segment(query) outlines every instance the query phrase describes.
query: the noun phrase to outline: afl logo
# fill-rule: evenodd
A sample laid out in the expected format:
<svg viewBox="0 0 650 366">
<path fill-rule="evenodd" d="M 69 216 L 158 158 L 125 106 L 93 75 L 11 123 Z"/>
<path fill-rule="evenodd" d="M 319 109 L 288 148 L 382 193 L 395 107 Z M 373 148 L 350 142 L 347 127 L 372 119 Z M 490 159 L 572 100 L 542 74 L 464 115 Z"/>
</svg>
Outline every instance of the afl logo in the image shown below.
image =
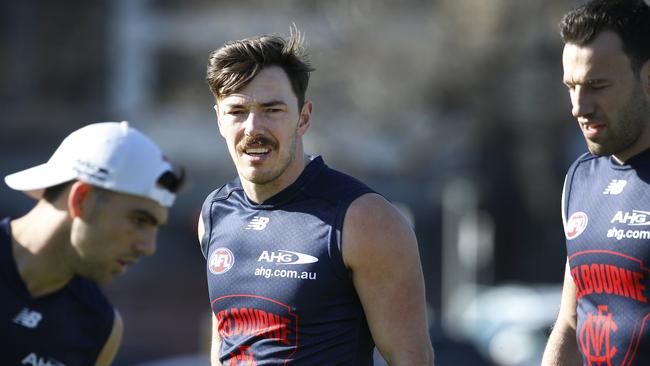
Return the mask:
<svg viewBox="0 0 650 366">
<path fill-rule="evenodd" d="M 229 249 L 225 248 L 218 248 L 210 255 L 208 263 L 208 267 L 211 272 L 216 275 L 219 275 L 224 273 L 231 269 L 234 263 L 234 255 Z"/>
<path fill-rule="evenodd" d="M 586 229 L 588 222 L 588 217 L 586 213 L 582 212 L 576 212 L 571 215 L 566 224 L 565 233 L 567 239 L 571 240 L 577 237 Z"/>
</svg>

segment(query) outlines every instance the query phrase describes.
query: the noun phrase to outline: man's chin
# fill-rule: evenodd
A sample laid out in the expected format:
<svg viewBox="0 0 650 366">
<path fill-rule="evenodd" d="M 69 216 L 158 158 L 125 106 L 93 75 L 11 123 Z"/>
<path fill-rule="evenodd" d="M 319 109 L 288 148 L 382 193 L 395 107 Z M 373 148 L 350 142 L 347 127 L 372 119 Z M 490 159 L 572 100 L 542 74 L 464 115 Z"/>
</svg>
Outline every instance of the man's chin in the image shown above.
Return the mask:
<svg viewBox="0 0 650 366">
<path fill-rule="evenodd" d="M 95 283 L 102 286 L 107 285 L 111 283 L 117 275 L 108 274 L 100 276 L 96 275 L 91 276 L 83 275 L 80 276 Z"/>
<path fill-rule="evenodd" d="M 595 149 L 589 148 L 589 151 L 592 155 L 597 156 L 601 156 L 610 155 L 606 153 L 601 149 Z"/>
<path fill-rule="evenodd" d="M 589 140 L 587 140 L 587 147 L 589 151 L 592 155 L 599 156 L 611 155 L 611 152 L 606 147 L 602 145 Z"/>
<path fill-rule="evenodd" d="M 267 172 L 261 171 L 261 169 L 248 169 L 240 174 L 241 179 L 245 180 L 254 184 L 264 184 L 269 183 L 272 179 L 271 175 Z"/>
<path fill-rule="evenodd" d="M 251 183 L 259 185 L 268 184 L 273 182 L 280 178 L 286 171 L 286 166 L 284 169 L 280 169 L 276 166 L 274 167 L 250 166 L 240 167 L 242 169 L 238 169 L 238 174 L 241 180 L 244 180 Z"/>
</svg>

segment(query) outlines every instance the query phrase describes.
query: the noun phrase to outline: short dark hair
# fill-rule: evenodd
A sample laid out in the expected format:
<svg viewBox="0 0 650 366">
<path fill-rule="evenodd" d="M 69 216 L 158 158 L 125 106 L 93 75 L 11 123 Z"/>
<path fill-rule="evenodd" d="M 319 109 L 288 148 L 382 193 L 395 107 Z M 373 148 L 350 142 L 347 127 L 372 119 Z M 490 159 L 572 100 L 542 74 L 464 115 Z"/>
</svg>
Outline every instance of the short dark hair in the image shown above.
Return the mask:
<svg viewBox="0 0 650 366">
<path fill-rule="evenodd" d="M 66 189 L 74 183 L 74 180 L 66 182 L 53 186 L 45 188 L 41 198 L 48 202 L 52 203 L 61 196 Z"/>
<path fill-rule="evenodd" d="M 636 74 L 650 57 L 650 6 L 642 0 L 592 0 L 568 12 L 562 19 L 560 23 L 560 33 L 565 43 L 570 43 L 582 46 L 587 44 L 597 37 L 602 31 L 613 31 L 621 38 L 624 51 L 630 60 L 632 69 Z"/>
<path fill-rule="evenodd" d="M 57 185 L 45 188 L 45 189 L 42 195 L 42 199 L 51 204 L 62 196 L 65 191 L 77 180 L 72 180 Z M 108 193 L 112 191 L 97 186 L 93 186 L 93 190 L 95 198 L 99 202 L 106 202 L 110 197 Z"/>
<path fill-rule="evenodd" d="M 290 37 L 286 39 L 273 35 L 264 35 L 227 42 L 220 48 L 210 53 L 207 68 L 206 80 L 213 95 L 218 99 L 238 91 L 248 85 L 261 70 L 269 66 L 280 66 L 288 76 L 292 89 L 298 100 L 298 107 L 301 108 L 304 103 L 310 75 L 313 70 L 304 47 L 304 37 L 295 26 L 290 29 Z"/>
</svg>

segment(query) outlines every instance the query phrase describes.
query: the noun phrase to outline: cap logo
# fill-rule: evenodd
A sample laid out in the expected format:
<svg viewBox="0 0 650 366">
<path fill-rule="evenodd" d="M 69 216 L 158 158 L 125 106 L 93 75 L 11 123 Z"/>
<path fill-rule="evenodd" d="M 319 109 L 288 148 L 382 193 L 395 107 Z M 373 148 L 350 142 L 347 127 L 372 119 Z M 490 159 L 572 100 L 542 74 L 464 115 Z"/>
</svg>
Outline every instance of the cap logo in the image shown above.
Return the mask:
<svg viewBox="0 0 650 366">
<path fill-rule="evenodd" d="M 108 179 L 109 171 L 105 168 L 96 165 L 90 162 L 82 160 L 76 160 L 75 165 L 73 169 L 79 174 L 102 182 Z"/>
</svg>

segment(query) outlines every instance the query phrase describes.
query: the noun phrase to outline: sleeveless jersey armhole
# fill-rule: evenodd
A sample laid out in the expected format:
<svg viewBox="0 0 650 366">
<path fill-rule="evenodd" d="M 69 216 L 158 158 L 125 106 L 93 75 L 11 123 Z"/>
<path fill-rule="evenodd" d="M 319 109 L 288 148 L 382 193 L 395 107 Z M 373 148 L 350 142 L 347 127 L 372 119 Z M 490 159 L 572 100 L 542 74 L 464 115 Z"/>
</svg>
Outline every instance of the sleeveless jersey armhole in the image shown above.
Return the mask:
<svg viewBox="0 0 650 366">
<path fill-rule="evenodd" d="M 200 244 L 201 249 L 202 253 L 206 260 L 208 259 L 209 245 L 211 237 L 212 229 L 212 208 L 214 204 L 214 196 L 218 190 L 208 195 L 208 196 L 204 202 L 201 213 L 201 217 L 203 224 L 203 233 Z"/>
<path fill-rule="evenodd" d="M 375 193 L 375 192 L 365 187 L 363 187 L 348 194 L 345 199 L 340 201 L 337 208 L 337 214 L 332 227 L 329 249 L 329 256 L 334 266 L 335 272 L 341 279 L 350 280 L 350 274 L 345 264 L 343 257 L 343 227 L 347 211 L 352 203 L 358 198 L 367 193 Z"/>
<path fill-rule="evenodd" d="M 562 193 L 561 209 L 561 213 L 563 225 L 566 231 L 567 218 L 568 220 L 569 206 L 568 208 L 571 191 L 573 178 L 579 164 L 584 161 L 586 157 L 590 156 L 589 152 L 584 154 L 574 161 L 569 168 L 565 177 Z"/>
</svg>

